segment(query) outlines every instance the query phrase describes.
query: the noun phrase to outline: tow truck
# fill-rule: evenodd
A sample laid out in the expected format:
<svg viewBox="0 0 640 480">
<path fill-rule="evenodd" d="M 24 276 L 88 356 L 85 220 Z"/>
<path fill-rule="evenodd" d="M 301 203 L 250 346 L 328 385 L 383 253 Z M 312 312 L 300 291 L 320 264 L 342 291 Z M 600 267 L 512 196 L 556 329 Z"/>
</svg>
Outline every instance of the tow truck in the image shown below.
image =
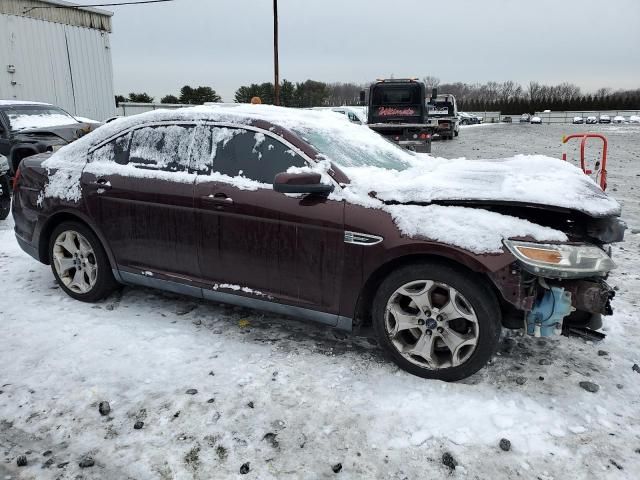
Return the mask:
<svg viewBox="0 0 640 480">
<path fill-rule="evenodd" d="M 379 79 L 370 86 L 368 100 L 368 126 L 373 130 L 406 149 L 422 153 L 430 153 L 432 136 L 435 129 L 427 123 L 427 108 L 425 90 L 425 85 L 416 79 L 409 78 L 407 79 Z M 365 92 L 361 91 L 361 103 L 365 104 Z"/>
<path fill-rule="evenodd" d="M 427 103 L 427 123 L 433 128 L 435 133 L 441 138 L 450 140 L 459 134 L 459 121 L 456 100 L 452 94 L 438 94 L 437 89 L 433 89 L 431 97 Z"/>
</svg>

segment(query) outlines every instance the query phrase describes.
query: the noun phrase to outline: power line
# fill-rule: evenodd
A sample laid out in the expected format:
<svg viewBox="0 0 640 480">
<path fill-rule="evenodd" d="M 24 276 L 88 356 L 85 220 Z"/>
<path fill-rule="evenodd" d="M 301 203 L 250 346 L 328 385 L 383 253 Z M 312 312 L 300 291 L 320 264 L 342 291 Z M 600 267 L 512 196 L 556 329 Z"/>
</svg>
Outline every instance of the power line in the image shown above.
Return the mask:
<svg viewBox="0 0 640 480">
<path fill-rule="evenodd" d="M 115 6 L 134 5 L 147 4 L 160 3 L 171 2 L 175 0 L 137 0 L 133 1 L 114 3 L 88 4 L 80 5 L 59 5 L 37 6 L 25 9 L 23 13 L 24 14 L 36 9 L 42 9 L 55 8 L 53 9 L 66 8 L 76 9 L 83 8 L 100 7 Z"/>
</svg>

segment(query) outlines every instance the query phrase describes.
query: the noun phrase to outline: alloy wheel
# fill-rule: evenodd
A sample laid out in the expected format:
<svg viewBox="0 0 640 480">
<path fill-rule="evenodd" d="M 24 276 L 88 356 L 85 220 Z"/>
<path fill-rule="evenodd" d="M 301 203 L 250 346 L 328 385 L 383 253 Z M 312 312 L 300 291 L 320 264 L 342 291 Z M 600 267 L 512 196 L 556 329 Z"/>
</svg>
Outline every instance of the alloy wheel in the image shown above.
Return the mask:
<svg viewBox="0 0 640 480">
<path fill-rule="evenodd" d="M 469 301 L 456 289 L 445 283 L 428 280 L 418 280 L 404 284 L 390 296 L 386 306 L 384 320 L 385 330 L 392 345 L 405 359 L 423 368 L 434 370 L 462 365 L 470 358 L 477 346 L 479 334 L 478 319 L 474 310 Z"/>
<path fill-rule="evenodd" d="M 98 274 L 98 269 L 96 255 L 91 245 L 84 236 L 75 231 L 68 230 L 59 234 L 54 243 L 52 259 L 56 273 L 66 288 L 76 293 L 84 294 L 92 290 L 96 283 Z"/>
</svg>

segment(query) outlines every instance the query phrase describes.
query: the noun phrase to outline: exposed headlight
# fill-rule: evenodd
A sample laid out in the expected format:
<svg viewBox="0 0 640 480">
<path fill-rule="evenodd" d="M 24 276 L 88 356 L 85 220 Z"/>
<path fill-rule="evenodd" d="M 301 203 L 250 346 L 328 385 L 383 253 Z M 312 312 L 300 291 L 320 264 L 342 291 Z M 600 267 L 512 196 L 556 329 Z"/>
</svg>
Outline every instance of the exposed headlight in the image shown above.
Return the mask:
<svg viewBox="0 0 640 480">
<path fill-rule="evenodd" d="M 560 278 L 574 278 L 590 276 L 604 276 L 616 266 L 607 253 L 600 248 L 592 245 L 555 245 L 507 240 L 503 243 L 518 260 L 524 269 L 536 275 Z"/>
<path fill-rule="evenodd" d="M 64 146 L 65 146 L 64 144 L 60 144 L 58 145 L 54 145 L 51 147 L 51 151 L 54 152 L 58 151 L 60 149 Z"/>
</svg>

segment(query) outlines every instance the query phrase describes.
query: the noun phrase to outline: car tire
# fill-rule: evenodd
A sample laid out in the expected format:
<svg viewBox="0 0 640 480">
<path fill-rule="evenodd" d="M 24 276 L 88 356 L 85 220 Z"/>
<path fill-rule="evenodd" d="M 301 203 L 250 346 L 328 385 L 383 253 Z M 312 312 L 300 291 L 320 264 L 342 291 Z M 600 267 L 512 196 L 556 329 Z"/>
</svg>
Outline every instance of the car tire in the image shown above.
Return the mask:
<svg viewBox="0 0 640 480">
<path fill-rule="evenodd" d="M 381 282 L 373 302 L 372 317 L 376 338 L 388 357 L 402 369 L 419 377 L 449 381 L 461 380 L 475 373 L 488 363 L 497 349 L 501 331 L 501 312 L 498 301 L 486 282 L 480 275 L 443 263 L 432 262 L 405 266 L 391 273 Z M 429 305 L 423 308 L 432 310 L 426 312 L 417 306 L 421 303 Z M 406 296 L 400 292 L 411 293 L 414 297 Z M 456 318 L 459 314 L 466 317 Z"/>
<path fill-rule="evenodd" d="M 455 131 L 454 134 L 455 137 L 458 137 L 459 135 L 459 131 Z"/>
<path fill-rule="evenodd" d="M 49 257 L 52 271 L 60 287 L 70 296 L 75 299 L 86 302 L 95 302 L 104 298 L 114 291 L 118 285 L 114 278 L 108 258 L 102 244 L 92 230 L 82 223 L 70 221 L 61 223 L 54 228 L 49 240 Z"/>
<path fill-rule="evenodd" d="M 11 198 L 10 190 L 11 191 L 9 180 L 7 175 L 0 175 L 0 220 L 5 220 L 8 216 L 10 212 Z"/>
</svg>

